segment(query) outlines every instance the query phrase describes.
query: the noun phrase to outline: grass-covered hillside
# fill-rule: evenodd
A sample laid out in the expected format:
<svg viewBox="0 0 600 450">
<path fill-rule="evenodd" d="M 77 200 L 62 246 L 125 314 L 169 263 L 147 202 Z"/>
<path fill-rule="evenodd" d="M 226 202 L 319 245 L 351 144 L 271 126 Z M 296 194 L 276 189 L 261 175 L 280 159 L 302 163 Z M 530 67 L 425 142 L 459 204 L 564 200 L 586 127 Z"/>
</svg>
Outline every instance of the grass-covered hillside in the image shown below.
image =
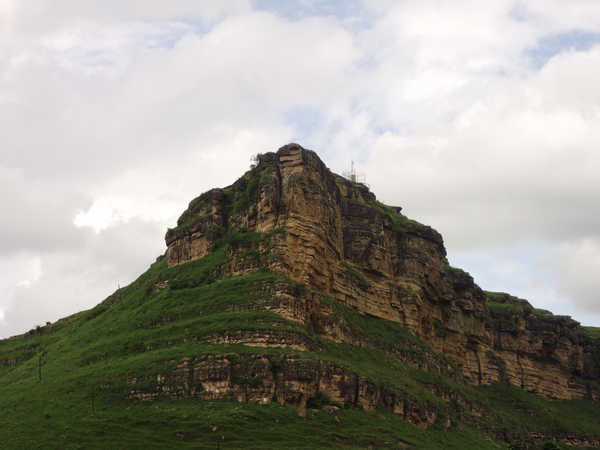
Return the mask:
<svg viewBox="0 0 600 450">
<path fill-rule="evenodd" d="M 360 315 L 323 295 L 320 301 L 343 319 L 344 325 L 362 344 L 356 346 L 324 340 L 313 328 L 287 320 L 269 309 L 275 294 L 287 286 L 302 294 L 307 288 L 274 272 L 259 270 L 238 276 L 223 277 L 223 268 L 235 258 L 261 258 L 259 244 L 264 235 L 237 232 L 221 240 L 204 259 L 169 268 L 163 258 L 130 285 L 120 289 L 96 307 L 13 338 L 0 341 L 0 441 L 2 449 L 175 448 L 437 448 L 441 449 L 542 448 L 564 447 L 560 440 L 577 435 L 581 442 L 600 438 L 600 410 L 597 403 L 582 401 L 550 401 L 503 383 L 478 388 L 462 383 L 450 364 L 396 323 Z M 336 403 L 322 394 L 308 400 L 306 417 L 300 417 L 296 409 L 268 401 L 264 405 L 232 399 L 208 400 L 166 391 L 145 402 L 132 397 L 133 380 L 143 380 L 134 385 L 155 393 L 157 380 L 173 372 L 184 358 L 196 358 L 203 355 L 228 355 L 242 359 L 249 354 L 267 355 L 274 363 L 292 354 L 307 360 L 327 361 L 406 398 L 417 405 L 437 411 L 437 420 L 427 429 L 412 425 L 388 410 L 365 411 L 356 405 Z M 274 332 L 306 343 L 305 348 L 260 347 L 223 343 L 219 337 L 242 331 Z M 448 367 L 443 371 L 419 370 L 420 361 L 440 361 Z M 237 382 L 251 384 L 256 381 L 247 378 Z M 233 245 L 246 251 L 230 252 Z"/>
</svg>

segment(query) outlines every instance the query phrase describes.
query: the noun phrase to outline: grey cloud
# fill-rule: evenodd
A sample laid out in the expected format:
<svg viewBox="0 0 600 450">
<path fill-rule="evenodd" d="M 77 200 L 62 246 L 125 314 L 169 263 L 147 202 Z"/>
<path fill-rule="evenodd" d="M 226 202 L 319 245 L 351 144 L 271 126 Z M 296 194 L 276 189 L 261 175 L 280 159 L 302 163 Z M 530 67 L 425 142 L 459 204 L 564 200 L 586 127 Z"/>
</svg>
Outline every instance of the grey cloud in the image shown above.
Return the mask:
<svg viewBox="0 0 600 450">
<path fill-rule="evenodd" d="M 41 277 L 28 285 L 21 285 L 16 288 L 14 298 L 7 304 L 0 304 L 0 308 L 4 311 L 4 320 L 0 322 L 0 336 L 5 337 L 23 332 L 47 321 L 54 321 L 59 318 L 93 306 L 115 290 L 118 284 L 125 285 L 132 281 L 147 268 L 154 259 L 164 251 L 164 226 L 154 223 L 133 220 L 128 223 L 110 229 L 103 233 L 97 234 L 88 229 L 83 247 L 70 251 L 61 251 L 42 253 L 40 257 L 42 273 Z"/>
<path fill-rule="evenodd" d="M 85 202 L 85 196 L 76 192 L 66 192 L 62 189 L 25 178 L 23 170 L 8 170 L 0 168 L 0 204 L 2 204 L 2 220 L 0 220 L 0 234 L 3 238 L 0 242 L 0 257 L 4 257 L 18 251 L 48 251 L 72 249 L 81 246 L 83 238 L 81 231 L 73 229 L 72 221 L 75 212 L 74 205 Z"/>
<path fill-rule="evenodd" d="M 559 292 L 571 299 L 574 306 L 584 314 L 591 314 L 600 315 L 600 279 L 598 275 L 600 271 L 600 235 L 593 238 L 574 239 L 566 240 L 555 247 L 545 261 L 548 266 L 553 268 L 557 276 Z"/>
</svg>

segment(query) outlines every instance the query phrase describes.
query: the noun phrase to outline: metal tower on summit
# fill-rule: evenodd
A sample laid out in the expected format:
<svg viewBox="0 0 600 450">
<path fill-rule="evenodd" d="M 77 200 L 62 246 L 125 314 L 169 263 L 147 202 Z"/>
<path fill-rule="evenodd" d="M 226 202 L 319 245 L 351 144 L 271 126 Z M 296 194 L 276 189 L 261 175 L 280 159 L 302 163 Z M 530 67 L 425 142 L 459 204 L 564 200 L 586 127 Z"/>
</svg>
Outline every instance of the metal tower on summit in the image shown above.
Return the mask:
<svg viewBox="0 0 600 450">
<path fill-rule="evenodd" d="M 344 177 L 354 183 L 358 183 L 363 184 L 368 186 L 366 182 L 366 178 L 364 174 L 362 173 L 357 173 L 355 169 L 355 166 L 354 161 L 351 161 L 351 167 L 349 171 L 344 171 L 342 174 Z"/>
</svg>

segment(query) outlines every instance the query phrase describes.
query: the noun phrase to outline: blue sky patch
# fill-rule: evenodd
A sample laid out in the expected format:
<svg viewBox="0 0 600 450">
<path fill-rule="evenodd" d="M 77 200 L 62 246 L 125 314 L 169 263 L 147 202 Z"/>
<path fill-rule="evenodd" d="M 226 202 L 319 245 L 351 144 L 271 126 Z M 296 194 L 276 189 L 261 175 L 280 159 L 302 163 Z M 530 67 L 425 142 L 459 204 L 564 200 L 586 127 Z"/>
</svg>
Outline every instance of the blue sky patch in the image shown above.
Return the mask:
<svg viewBox="0 0 600 450">
<path fill-rule="evenodd" d="M 582 51 L 590 48 L 600 42 L 600 33 L 591 32 L 582 30 L 572 30 L 567 32 L 550 35 L 544 37 L 539 40 L 535 48 L 527 49 L 526 52 L 535 68 L 541 68 L 550 58 L 559 53 L 570 50 Z"/>
<path fill-rule="evenodd" d="M 350 0 L 338 2 L 333 2 L 325 0 L 296 0 L 283 2 L 279 0 L 253 0 L 253 7 L 258 10 L 262 10 L 275 13 L 290 20 L 299 20 L 310 17 L 321 16 L 332 16 L 340 19 L 344 19 L 359 15 L 361 8 L 361 2 L 357 0 Z"/>
<path fill-rule="evenodd" d="M 514 295 L 526 297 L 534 290 L 537 284 L 547 287 L 554 287 L 554 274 L 544 265 L 540 263 L 549 250 L 546 243 L 533 241 L 529 242 L 522 242 L 513 246 L 495 250 L 478 250 L 458 252 L 448 255 L 452 265 L 469 271 L 474 278 L 476 283 L 485 290 L 509 292 Z M 532 302 L 540 299 L 527 298 Z"/>
<path fill-rule="evenodd" d="M 307 106 L 297 106 L 287 110 L 284 115 L 286 123 L 293 127 L 294 130 L 293 141 L 298 143 L 307 142 L 309 138 L 314 132 L 322 124 L 323 120 L 322 114 L 315 108 Z"/>
</svg>

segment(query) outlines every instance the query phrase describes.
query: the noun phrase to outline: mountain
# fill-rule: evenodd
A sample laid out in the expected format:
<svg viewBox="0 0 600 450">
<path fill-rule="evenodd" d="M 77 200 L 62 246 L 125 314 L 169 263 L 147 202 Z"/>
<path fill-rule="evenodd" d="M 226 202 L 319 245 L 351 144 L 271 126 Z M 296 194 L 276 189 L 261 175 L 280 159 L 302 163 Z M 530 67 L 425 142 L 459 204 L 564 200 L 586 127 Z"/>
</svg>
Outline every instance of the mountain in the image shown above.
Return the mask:
<svg viewBox="0 0 600 450">
<path fill-rule="evenodd" d="M 579 448 L 600 446 L 600 329 L 584 327 L 567 316 L 556 316 L 508 294 L 482 291 L 467 272 L 449 266 L 441 234 L 403 215 L 400 208 L 381 204 L 367 186 L 331 173 L 315 153 L 291 143 L 272 153 L 258 154 L 256 164 L 230 187 L 210 190 L 193 200 L 166 237 L 167 252 L 131 285 L 118 290 L 94 308 L 0 342 L 0 438 L 6 448 L 316 448 L 320 447 L 375 448 Z"/>
</svg>

